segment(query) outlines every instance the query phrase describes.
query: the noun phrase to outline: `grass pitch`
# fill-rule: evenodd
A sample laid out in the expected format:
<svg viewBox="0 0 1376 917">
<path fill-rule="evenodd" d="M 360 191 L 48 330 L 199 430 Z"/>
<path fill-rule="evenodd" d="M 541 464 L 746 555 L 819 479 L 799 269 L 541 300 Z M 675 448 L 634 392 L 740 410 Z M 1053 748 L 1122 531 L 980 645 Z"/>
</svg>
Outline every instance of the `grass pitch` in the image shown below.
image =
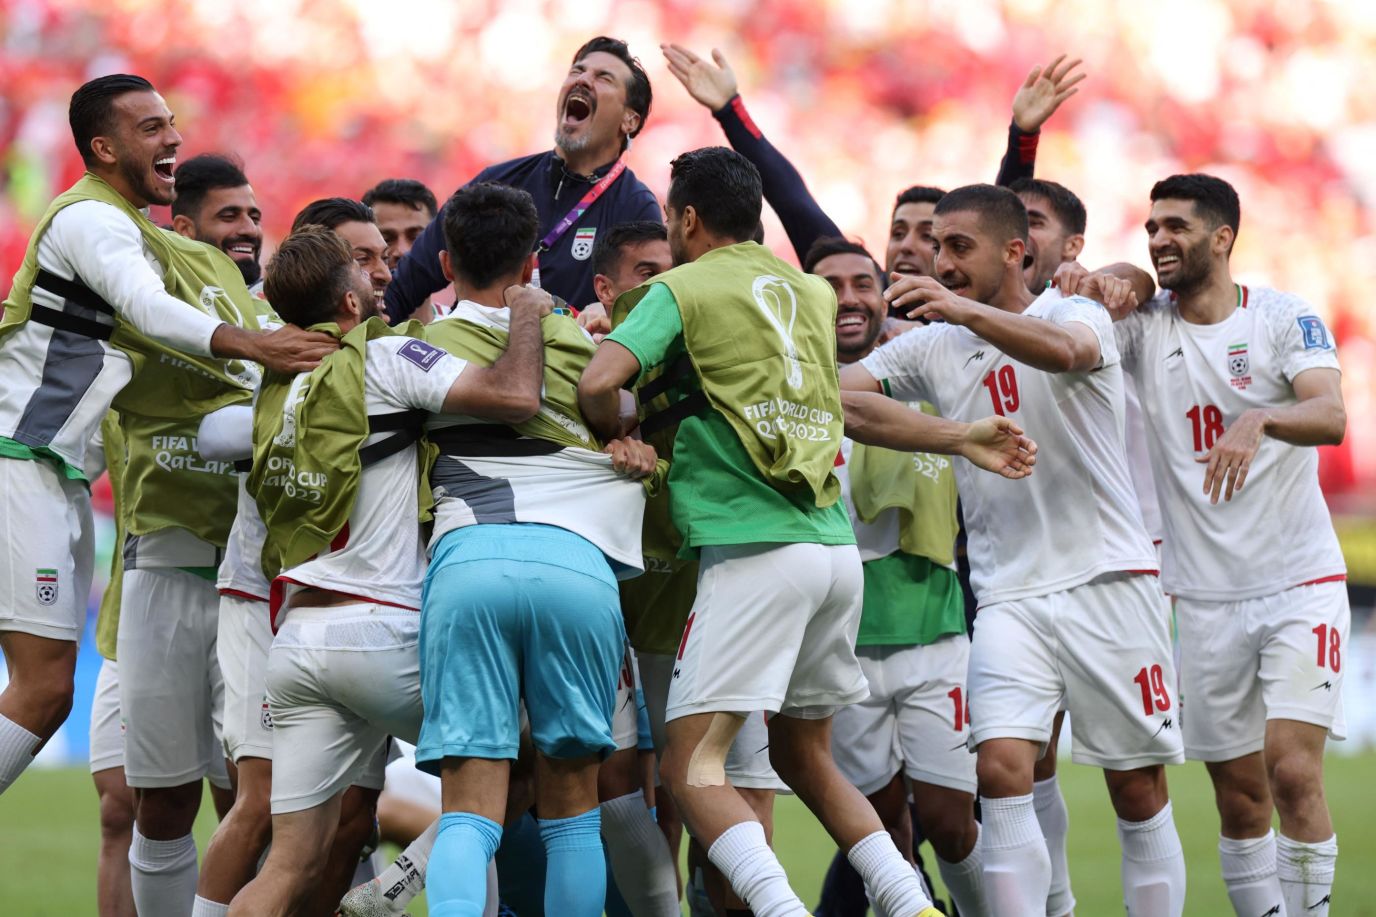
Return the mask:
<svg viewBox="0 0 1376 917">
<path fill-rule="evenodd" d="M 60 917 L 95 914 L 98 831 L 96 796 L 88 774 L 82 769 L 28 771 L 0 800 L 0 915 L 11 917 Z M 1348 758 L 1332 756 L 1327 760 L 1327 789 L 1341 849 L 1332 913 L 1351 917 L 1376 917 L 1376 770 L 1376 752 Z M 1119 878 L 1119 846 L 1101 775 L 1092 769 L 1063 764 L 1061 782 L 1071 814 L 1069 850 L 1073 886 L 1081 917 L 1123 914 Z M 1231 912 L 1219 874 L 1216 850 L 1217 822 L 1207 777 L 1201 764 L 1189 764 L 1168 770 L 1175 818 L 1182 839 L 1189 872 L 1187 914 L 1203 917 L 1227 917 Z M 779 800 L 774 844 L 797 890 L 808 904 L 816 904 L 820 886 L 834 849 L 817 822 L 794 798 Z M 195 831 L 202 850 L 215 822 L 207 797 Z M 427 913 L 421 901 L 411 911 L 417 917 Z"/>
</svg>

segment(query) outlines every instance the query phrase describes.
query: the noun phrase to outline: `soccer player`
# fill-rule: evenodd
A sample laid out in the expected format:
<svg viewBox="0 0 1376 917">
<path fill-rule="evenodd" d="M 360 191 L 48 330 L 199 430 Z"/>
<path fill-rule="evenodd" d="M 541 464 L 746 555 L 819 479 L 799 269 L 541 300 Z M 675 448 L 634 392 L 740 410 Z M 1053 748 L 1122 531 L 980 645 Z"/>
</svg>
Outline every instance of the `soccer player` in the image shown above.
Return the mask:
<svg viewBox="0 0 1376 917">
<path fill-rule="evenodd" d="M 319 225 L 331 230 L 349 243 L 355 261 L 369 278 L 377 301 L 380 305 L 393 277 L 387 258 L 387 244 L 382 234 L 374 211 L 367 205 L 349 198 L 336 197 L 313 201 L 298 212 L 292 223 L 292 232 L 306 225 Z"/>
<path fill-rule="evenodd" d="M 830 755 L 830 719 L 835 707 L 861 699 L 867 692 L 853 648 L 860 584 L 859 558 L 832 472 L 841 437 L 840 396 L 835 386 L 835 298 L 828 285 L 779 261 L 750 239 L 758 225 L 762 198 L 759 174 L 747 159 L 720 146 L 686 153 L 673 161 L 666 215 L 675 268 L 638 290 L 631 315 L 603 342 L 578 387 L 584 413 L 603 436 L 619 431 L 620 389 L 644 371 L 661 365 L 684 366 L 683 383 L 696 391 L 674 407 L 683 416 L 675 441 L 670 490 L 673 517 L 688 554 L 702 552 L 697 596 L 681 641 L 668 701 L 669 737 L 661 772 L 689 826 L 742 899 L 758 914 L 805 915 L 749 806 L 726 782 L 722 763 L 746 711 L 769 709 L 770 761 L 822 821 L 860 870 L 877 902 L 890 914 L 930 913 L 930 900 L 866 801 L 837 771 Z M 929 417 L 931 427 L 953 431 L 957 449 L 973 431 Z"/>
<path fill-rule="evenodd" d="M 656 196 L 625 167 L 624 155 L 647 121 L 653 96 L 647 74 L 623 41 L 599 35 L 578 48 L 558 96 L 553 150 L 493 165 L 479 173 L 471 182 L 494 181 L 523 189 L 532 195 L 539 217 L 539 285 L 570 304 L 581 305 L 594 302 L 591 256 L 599 233 L 625 221 L 662 218 Z M 441 212 L 418 237 L 412 250 L 397 264 L 397 280 L 387 294 L 387 313 L 394 322 L 408 317 L 429 296 L 447 285 L 437 259 L 445 247 Z"/>
<path fill-rule="evenodd" d="M 427 436 L 441 451 L 429 479 L 438 498 L 422 614 L 421 675 L 425 717 L 415 756 L 419 766 L 441 777 L 444 814 L 432 853 L 427 892 L 436 914 L 473 914 L 486 898 L 483 877 L 501 838 L 511 760 L 517 757 L 520 729 L 518 706 L 523 699 L 536 752 L 536 810 L 547 861 L 545 912 L 587 917 L 603 913 L 606 867 L 601 840 L 597 785 L 601 758 L 615 748 L 611 731 L 617 681 L 626 649 L 616 588 L 617 576 L 639 573 L 644 487 L 634 480 L 657 470 L 653 448 L 612 438 L 601 452 L 577 406 L 576 383 L 595 346 L 568 316 L 552 315 L 543 320 L 544 385 L 536 390 L 539 413 L 503 427 L 470 418 L 435 418 Z M 513 329 L 516 315 L 506 307 L 509 287 L 530 281 L 539 218 L 530 194 L 487 181 L 458 190 L 442 210 L 447 248 L 441 257 L 459 300 L 448 317 L 428 327 L 426 339 L 482 363 Z"/>
<path fill-rule="evenodd" d="M 1238 194 L 1228 183 L 1211 175 L 1173 175 L 1153 186 L 1147 229 L 1149 252 L 1162 293 L 1115 325 L 1126 368 L 1137 380 L 1148 427 L 1151 460 L 1164 508 L 1164 587 L 1175 597 L 1181 649 L 1181 685 L 1191 704 L 1183 731 L 1187 757 L 1207 763 L 1221 819 L 1220 860 L 1230 899 L 1238 914 L 1327 915 L 1338 848 L 1322 786 L 1325 739 L 1344 737 L 1341 692 L 1350 616 L 1343 559 L 1318 482 L 1316 446 L 1342 442 L 1346 420 L 1332 335 L 1310 304 L 1293 294 L 1235 283 L 1228 262 L 1241 220 Z M 1271 830 L 1273 805 L 1280 817 L 1280 837 Z"/>
<path fill-rule="evenodd" d="M 990 408 L 1039 432 L 1043 458 L 1030 482 L 1014 486 L 958 466 L 957 477 L 965 512 L 974 589 L 980 603 L 968 672 L 970 743 L 977 749 L 985 883 L 993 913 L 1018 917 L 1045 915 L 1051 876 L 1049 853 L 1036 819 L 1032 787 L 1035 761 L 1045 752 L 1054 715 L 1065 705 L 1076 723 L 1074 759 L 1102 767 L 1118 819 L 1125 904 L 1130 915 L 1182 914 L 1185 889 L 1184 859 L 1173 823 L 1162 765 L 1183 759 L 1171 696 L 1172 664 L 1168 624 L 1161 612 L 1154 551 L 1142 525 L 1124 455 L 1122 374 L 1107 312 L 1096 303 L 1052 290 L 1034 299 L 1023 275 L 1027 241 L 1027 211 L 1013 191 L 978 184 L 950 192 L 935 206 L 936 277 L 902 278 L 885 295 L 915 318 L 928 316 L 945 320 L 907 333 L 842 372 L 845 388 L 929 401 L 946 417 L 971 418 Z M 872 429 L 857 440 L 886 444 Z"/>
<path fill-rule="evenodd" d="M 870 687 L 870 697 L 836 712 L 831 746 L 840 771 L 867 796 L 902 852 L 914 848 L 908 802 L 910 789 L 921 834 L 933 845 L 941 874 L 961 913 L 973 917 L 989 913 L 983 890 L 973 804 L 976 787 L 975 760 L 968 750 L 965 679 L 969 650 L 963 598 L 954 563 L 956 487 L 949 458 L 923 453 L 900 453 L 858 445 L 845 438 L 837 471 L 864 568 L 864 602 L 857 638 L 857 655 Z M 822 238 L 809 250 L 803 269 L 830 282 L 838 304 L 836 332 L 839 363 L 849 366 L 875 350 L 889 308 L 881 293 L 885 276 L 865 247 L 839 238 Z"/>
<path fill-rule="evenodd" d="M 388 267 L 394 276 L 401 258 L 412 248 L 422 232 L 437 213 L 438 205 L 434 194 L 422 181 L 394 178 L 381 181 L 363 195 L 361 202 L 373 210 L 378 228 L 386 244 L 384 255 Z M 427 324 L 436 317 L 436 309 L 429 297 L 410 317 Z"/>
<path fill-rule="evenodd" d="M 309 376 L 267 378 L 255 408 L 255 468 L 249 479 L 268 531 L 265 557 L 284 567 L 272 585 L 276 634 L 268 659 L 267 686 L 273 719 L 272 846 L 262 870 L 235 898 L 229 912 L 255 915 L 292 913 L 320 879 L 338 821 L 343 791 L 376 765 L 379 779 L 388 733 L 414 739 L 419 729 L 420 707 L 416 638 L 424 558 L 417 504 L 399 497 L 417 492 L 416 411 L 462 410 L 499 420 L 525 417 L 538 392 L 540 295 L 512 290 L 516 327 L 506 357 L 480 368 L 415 339 L 390 334 L 380 322 L 369 322 L 379 309 L 368 279 L 342 235 L 307 224 L 285 239 L 267 268 L 265 291 L 283 319 L 305 326 L 332 321 L 345 336 L 345 346 Z M 297 497 L 318 508 L 317 515 L 301 516 Z M 291 488 L 275 470 L 290 463 Z"/>
<path fill-rule="evenodd" d="M 197 156 L 178 165 L 174 175 L 176 196 L 172 203 L 172 229 L 182 235 L 219 248 L 235 262 L 251 292 L 261 293 L 261 270 L 260 259 L 263 237 L 260 226 L 261 212 L 252 188 L 239 163 L 230 157 L 208 153 Z"/>
</svg>

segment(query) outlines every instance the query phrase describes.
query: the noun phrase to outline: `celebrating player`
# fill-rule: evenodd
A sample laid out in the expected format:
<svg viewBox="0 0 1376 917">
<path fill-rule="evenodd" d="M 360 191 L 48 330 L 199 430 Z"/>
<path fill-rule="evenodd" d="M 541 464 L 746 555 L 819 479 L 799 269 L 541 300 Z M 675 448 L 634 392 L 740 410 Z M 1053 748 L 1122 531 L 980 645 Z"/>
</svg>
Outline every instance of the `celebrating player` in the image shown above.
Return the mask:
<svg viewBox="0 0 1376 917">
<path fill-rule="evenodd" d="M 914 317 L 939 317 L 945 320 L 907 333 L 843 372 L 846 388 L 930 401 L 947 417 L 970 418 L 989 408 L 1024 422 L 1040 435 L 1043 459 L 1031 481 L 1017 486 L 958 467 L 975 591 L 980 603 L 968 674 L 972 744 L 977 748 L 985 883 L 994 913 L 1025 917 L 1045 915 L 1051 874 L 1048 850 L 1037 823 L 1032 792 L 1034 763 L 1045 750 L 1053 717 L 1064 703 L 1076 724 L 1074 758 L 1104 768 L 1122 842 L 1124 898 L 1130 915 L 1182 914 L 1185 888 L 1184 861 L 1171 816 L 1163 764 L 1182 760 L 1171 695 L 1172 669 L 1167 620 L 1160 614 L 1154 553 L 1142 525 L 1128 473 L 1122 440 L 1122 380 L 1108 314 L 1096 303 L 1050 291 L 1034 300 L 1023 277 L 1027 232 L 1027 211 L 1012 191 L 979 184 L 949 192 L 935 208 L 936 278 L 901 278 L 885 296 Z M 886 446 L 881 427 L 856 430 L 856 439 Z"/>
<path fill-rule="evenodd" d="M 261 292 L 261 267 L 259 259 L 262 247 L 261 213 L 253 190 L 239 163 L 228 157 L 215 154 L 201 154 L 178 165 L 175 172 L 175 198 L 172 204 L 172 229 L 180 234 L 220 249 L 235 262 L 251 292 Z"/>
<path fill-rule="evenodd" d="M 1343 738 L 1341 691 L 1350 621 L 1344 562 L 1318 482 L 1316 445 L 1341 443 L 1346 425 L 1337 356 L 1330 333 L 1311 305 L 1293 294 L 1234 283 L 1228 262 L 1241 220 L 1238 194 L 1228 183 L 1211 175 L 1174 175 L 1154 185 L 1147 228 L 1149 251 L 1163 293 L 1115 325 L 1126 368 L 1137 379 L 1148 426 L 1151 459 L 1164 510 L 1164 586 L 1175 598 L 1180 635 L 1182 689 L 1191 701 L 1183 732 L 1187 757 L 1207 763 L 1221 817 L 1220 860 L 1229 895 L 1237 914 L 1325 915 L 1328 911 L 1338 846 L 1323 792 L 1323 753 L 1326 737 Z M 1280 837 L 1271 831 L 1273 803 L 1280 816 Z M 1247 550 L 1238 550 L 1238 533 L 1246 533 Z"/>
</svg>

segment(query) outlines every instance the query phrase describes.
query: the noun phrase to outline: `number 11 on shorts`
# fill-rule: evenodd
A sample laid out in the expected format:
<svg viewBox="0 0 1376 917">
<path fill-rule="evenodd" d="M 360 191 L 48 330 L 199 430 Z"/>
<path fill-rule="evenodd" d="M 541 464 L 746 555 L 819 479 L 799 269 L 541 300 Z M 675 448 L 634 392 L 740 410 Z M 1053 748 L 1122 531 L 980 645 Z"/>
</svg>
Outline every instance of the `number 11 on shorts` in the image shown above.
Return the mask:
<svg viewBox="0 0 1376 917">
<path fill-rule="evenodd" d="M 1140 687 L 1145 716 L 1151 716 L 1156 712 L 1164 712 L 1170 709 L 1171 704 L 1161 665 L 1158 664 L 1142 668 L 1132 680 Z"/>
</svg>

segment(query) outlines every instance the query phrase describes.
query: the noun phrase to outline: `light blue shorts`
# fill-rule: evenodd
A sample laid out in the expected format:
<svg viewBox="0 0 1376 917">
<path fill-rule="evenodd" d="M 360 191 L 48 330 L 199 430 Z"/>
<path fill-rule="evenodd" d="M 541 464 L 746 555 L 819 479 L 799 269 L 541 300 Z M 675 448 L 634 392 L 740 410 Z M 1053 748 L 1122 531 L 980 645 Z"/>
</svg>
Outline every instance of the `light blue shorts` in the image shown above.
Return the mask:
<svg viewBox="0 0 1376 917">
<path fill-rule="evenodd" d="M 443 757 L 516 758 L 519 741 L 519 700 L 525 700 L 534 746 L 550 758 L 574 758 L 615 751 L 611 728 L 617 682 L 626 642 L 615 577 L 603 553 L 589 541 L 565 529 L 539 524 L 514 523 L 467 526 L 446 534 L 435 549 L 424 586 L 420 639 L 421 683 L 425 714 L 416 752 L 418 767 L 437 774 Z"/>
</svg>

